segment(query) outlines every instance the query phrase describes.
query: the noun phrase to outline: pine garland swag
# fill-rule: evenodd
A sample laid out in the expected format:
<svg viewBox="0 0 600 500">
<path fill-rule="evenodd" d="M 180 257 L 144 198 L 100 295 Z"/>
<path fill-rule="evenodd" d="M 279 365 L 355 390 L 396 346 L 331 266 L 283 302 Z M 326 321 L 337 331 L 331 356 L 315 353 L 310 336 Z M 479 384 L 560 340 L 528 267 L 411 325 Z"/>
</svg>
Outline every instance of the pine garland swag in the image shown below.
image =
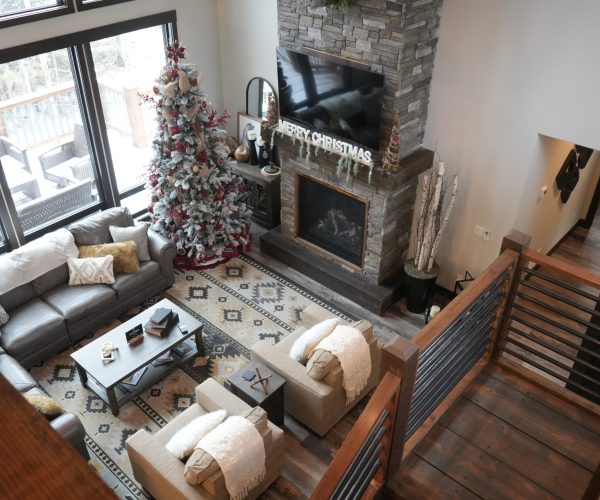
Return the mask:
<svg viewBox="0 0 600 500">
<path fill-rule="evenodd" d="M 202 77 L 193 65 L 180 63 L 185 56 L 185 48 L 176 43 L 167 48 L 167 64 L 161 71 L 151 96 L 142 96 L 143 100 L 151 104 L 156 109 L 157 130 L 153 143 L 153 158 L 146 171 L 147 185 L 151 190 L 151 202 L 147 209 L 151 213 L 152 229 L 177 243 L 177 255 L 174 263 L 179 267 L 206 267 L 235 256 L 250 242 L 250 212 L 245 203 L 245 186 L 240 177 L 233 175 L 227 161 L 229 152 L 226 146 L 227 133 L 221 128 L 229 117 L 226 111 L 219 116 L 199 87 Z"/>
</svg>

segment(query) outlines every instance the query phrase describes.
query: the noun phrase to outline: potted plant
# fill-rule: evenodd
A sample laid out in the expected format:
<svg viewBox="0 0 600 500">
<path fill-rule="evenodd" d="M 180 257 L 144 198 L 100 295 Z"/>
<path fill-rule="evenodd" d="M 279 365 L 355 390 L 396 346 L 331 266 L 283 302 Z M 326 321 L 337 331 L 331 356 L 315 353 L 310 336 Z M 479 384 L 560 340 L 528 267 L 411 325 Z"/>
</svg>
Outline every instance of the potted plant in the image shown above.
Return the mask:
<svg viewBox="0 0 600 500">
<path fill-rule="evenodd" d="M 435 259 L 441 238 L 454 205 L 458 184 L 458 176 L 453 177 L 451 197 L 445 204 L 446 193 L 445 166 L 444 161 L 439 161 L 437 166 L 432 166 L 430 170 L 424 175 L 421 187 L 421 199 L 416 232 L 415 257 L 405 262 L 406 283 L 405 290 L 407 310 L 414 313 L 423 313 L 429 305 L 439 271 Z"/>
</svg>

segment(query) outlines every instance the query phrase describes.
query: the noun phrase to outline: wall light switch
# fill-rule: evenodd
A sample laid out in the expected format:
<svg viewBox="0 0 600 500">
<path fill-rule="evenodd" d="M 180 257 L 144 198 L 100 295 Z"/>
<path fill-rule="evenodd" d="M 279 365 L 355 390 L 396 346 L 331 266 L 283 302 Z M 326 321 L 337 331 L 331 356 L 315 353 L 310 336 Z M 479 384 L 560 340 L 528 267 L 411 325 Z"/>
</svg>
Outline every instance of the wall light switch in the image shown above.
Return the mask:
<svg viewBox="0 0 600 500">
<path fill-rule="evenodd" d="M 491 231 L 482 226 L 478 225 L 475 225 L 474 229 L 474 233 L 475 235 L 480 237 L 481 238 L 485 241 L 489 241 L 491 238 Z"/>
</svg>

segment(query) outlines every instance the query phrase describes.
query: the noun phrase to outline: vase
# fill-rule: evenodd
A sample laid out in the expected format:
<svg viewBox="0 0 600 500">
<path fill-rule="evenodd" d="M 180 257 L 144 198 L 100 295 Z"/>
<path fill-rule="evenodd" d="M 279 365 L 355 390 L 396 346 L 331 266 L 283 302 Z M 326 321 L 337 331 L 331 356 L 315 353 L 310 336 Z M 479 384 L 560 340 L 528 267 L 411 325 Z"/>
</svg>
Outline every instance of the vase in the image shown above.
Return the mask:
<svg viewBox="0 0 600 500">
<path fill-rule="evenodd" d="M 406 275 L 405 290 L 406 306 L 408 311 L 412 313 L 421 314 L 430 306 L 435 288 L 435 282 L 439 272 L 439 267 L 435 264 L 431 272 L 418 271 L 412 259 L 404 263 L 404 270 Z"/>
</svg>

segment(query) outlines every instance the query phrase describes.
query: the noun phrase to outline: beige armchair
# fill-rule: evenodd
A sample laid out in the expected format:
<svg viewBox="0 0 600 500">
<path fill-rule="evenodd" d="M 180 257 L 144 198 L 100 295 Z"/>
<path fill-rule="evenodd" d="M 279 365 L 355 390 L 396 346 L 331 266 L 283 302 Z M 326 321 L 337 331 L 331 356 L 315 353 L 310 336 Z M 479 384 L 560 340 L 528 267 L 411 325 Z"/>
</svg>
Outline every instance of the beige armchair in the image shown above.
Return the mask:
<svg viewBox="0 0 600 500">
<path fill-rule="evenodd" d="M 184 480 L 184 463 L 166 450 L 165 445 L 178 430 L 198 416 L 221 408 L 227 410 L 229 415 L 237 415 L 250 408 L 247 404 L 231 393 L 213 379 L 208 379 L 196 388 L 196 402 L 153 435 L 142 429 L 129 438 L 126 444 L 135 479 L 157 500 L 194 499 L 229 499 L 221 471 L 215 473 L 198 486 L 192 486 Z M 252 490 L 247 498 L 253 499 L 265 491 L 268 487 L 279 475 L 283 466 L 284 452 L 284 432 L 269 421 L 267 429 L 263 434 L 266 456 L 266 477 L 257 487 Z"/>
<path fill-rule="evenodd" d="M 346 398 L 342 383 L 342 371 L 339 365 L 321 381 L 316 381 L 307 375 L 305 366 L 289 357 L 290 348 L 296 339 L 308 328 L 334 315 L 317 305 L 311 305 L 302 312 L 302 326 L 274 346 L 269 340 L 260 341 L 252 347 L 252 359 L 263 363 L 286 379 L 285 393 L 285 411 L 303 423 L 317 434 L 323 436 L 377 384 L 378 380 L 381 355 L 381 347 L 373 334 L 373 326 L 364 319 L 354 324 L 365 336 L 369 345 L 371 355 L 372 371 L 366 387 L 350 405 L 346 405 Z"/>
</svg>

